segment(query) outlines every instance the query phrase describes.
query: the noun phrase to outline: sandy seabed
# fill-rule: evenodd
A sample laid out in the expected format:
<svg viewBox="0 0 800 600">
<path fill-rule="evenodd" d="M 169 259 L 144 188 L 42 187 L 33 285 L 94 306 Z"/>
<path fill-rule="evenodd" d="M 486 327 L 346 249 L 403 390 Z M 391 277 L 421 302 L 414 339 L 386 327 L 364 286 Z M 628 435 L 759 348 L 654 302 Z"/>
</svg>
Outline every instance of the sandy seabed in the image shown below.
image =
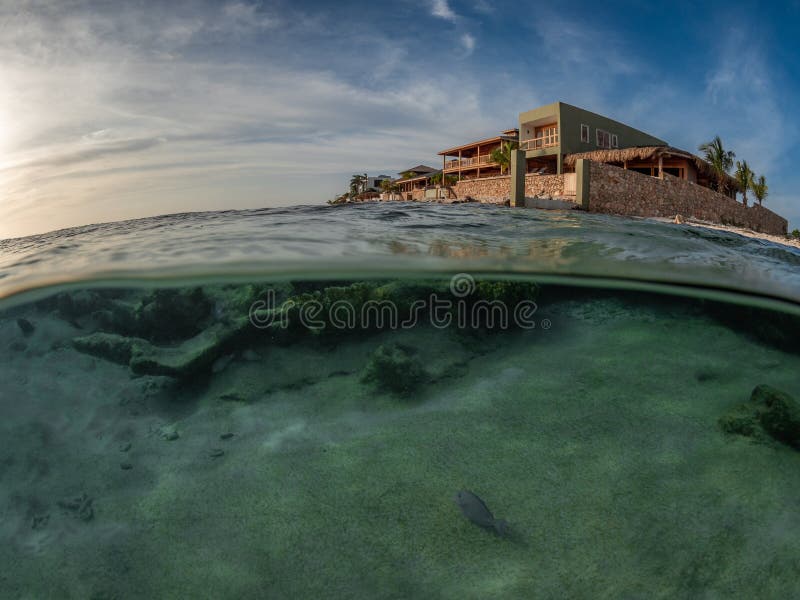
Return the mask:
<svg viewBox="0 0 800 600">
<path fill-rule="evenodd" d="M 768 383 L 800 398 L 800 357 L 756 342 L 685 303 L 624 301 L 606 295 L 591 299 L 561 299 L 542 308 L 551 328 L 476 335 L 430 327 L 273 346 L 267 338 L 237 353 L 230 363 L 208 378 L 179 385 L 164 377 L 132 377 L 127 367 L 75 352 L 69 341 L 83 332 L 46 311 L 21 309 L 36 331 L 24 336 L 12 315 L 0 319 L 0 566 L 0 598 L 589 598 L 798 597 L 800 586 L 800 451 L 722 433 L 717 419 L 748 397 L 755 384 Z M 413 349 L 431 378 L 408 399 L 377 390 L 360 377 L 373 351 L 389 342 Z M 511 536 L 502 538 L 465 520 L 452 499 L 460 489 L 470 489 L 511 526 Z"/>
</svg>

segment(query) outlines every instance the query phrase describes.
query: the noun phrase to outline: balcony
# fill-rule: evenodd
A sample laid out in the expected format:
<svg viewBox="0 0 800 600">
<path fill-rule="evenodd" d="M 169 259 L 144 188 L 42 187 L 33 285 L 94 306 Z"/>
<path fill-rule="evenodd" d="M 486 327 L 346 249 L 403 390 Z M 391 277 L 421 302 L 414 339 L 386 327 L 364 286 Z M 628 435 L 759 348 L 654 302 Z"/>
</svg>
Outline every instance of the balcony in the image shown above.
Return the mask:
<svg viewBox="0 0 800 600">
<path fill-rule="evenodd" d="M 559 146 L 559 137 L 558 133 L 542 136 L 527 140 L 520 141 L 520 149 L 525 150 L 536 150 Z"/>
<path fill-rule="evenodd" d="M 475 157 L 451 160 L 444 162 L 444 169 L 445 171 L 457 169 L 471 168 L 475 167 L 491 165 L 497 165 L 497 163 L 493 162 L 490 155 L 480 155 Z"/>
</svg>

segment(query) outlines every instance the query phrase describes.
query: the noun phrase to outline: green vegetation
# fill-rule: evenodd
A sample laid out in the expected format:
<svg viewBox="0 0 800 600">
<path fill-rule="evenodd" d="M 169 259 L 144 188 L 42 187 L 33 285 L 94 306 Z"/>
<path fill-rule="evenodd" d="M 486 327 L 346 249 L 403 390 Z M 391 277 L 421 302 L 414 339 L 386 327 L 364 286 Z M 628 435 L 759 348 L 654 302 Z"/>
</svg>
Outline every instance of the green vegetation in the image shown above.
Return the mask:
<svg viewBox="0 0 800 600">
<path fill-rule="evenodd" d="M 699 150 L 704 152 L 704 158 L 712 167 L 717 177 L 717 191 L 724 194 L 728 191 L 725 179 L 734 164 L 735 153 L 725 149 L 719 135 L 712 140 L 699 146 Z M 736 170 L 734 174 L 738 189 L 737 191 L 742 193 L 744 206 L 747 207 L 747 191 L 752 191 L 760 207 L 768 194 L 768 188 L 764 174 L 758 176 L 751 170 L 746 160 L 736 161 Z"/>
<path fill-rule="evenodd" d="M 738 184 L 743 197 L 743 203 L 746 208 L 747 205 L 747 191 L 752 188 L 754 182 L 755 176 L 753 172 L 749 167 L 746 160 L 741 161 L 737 161 L 735 174 L 734 176 Z"/>
<path fill-rule="evenodd" d="M 796 229 L 795 229 L 791 232 L 791 236 L 795 238 L 800 238 L 800 230 Z"/>
<path fill-rule="evenodd" d="M 492 151 L 490 155 L 492 161 L 498 163 L 500 166 L 502 174 L 509 169 L 510 165 L 512 151 L 516 149 L 519 145 L 515 142 L 508 141 L 501 143 L 500 147 Z"/>
<path fill-rule="evenodd" d="M 447 187 L 455 185 L 458 181 L 456 176 L 452 175 L 443 176 L 443 173 L 439 172 L 431 176 L 431 183 L 435 185 L 441 185 L 443 180 L 444 181 L 443 185 Z"/>
<path fill-rule="evenodd" d="M 382 180 L 380 185 L 381 189 L 384 193 L 392 194 L 397 193 L 401 190 L 398 185 L 390 180 Z"/>
<path fill-rule="evenodd" d="M 735 155 L 733 151 L 725 150 L 722 142 L 720 136 L 716 136 L 712 141 L 700 145 L 699 150 L 704 152 L 706 161 L 710 163 L 717 176 L 717 191 L 724 194 L 727 189 L 725 178 L 733 166 Z"/>
<path fill-rule="evenodd" d="M 751 189 L 754 195 L 760 206 L 763 204 L 763 200 L 767 197 L 768 193 L 768 186 L 764 175 L 760 175 L 756 181 L 755 177 L 751 184 Z"/>
<path fill-rule="evenodd" d="M 366 191 L 366 187 L 368 179 L 368 175 L 366 174 L 355 174 L 351 177 L 350 184 L 350 192 L 351 198 L 355 196 Z"/>
</svg>

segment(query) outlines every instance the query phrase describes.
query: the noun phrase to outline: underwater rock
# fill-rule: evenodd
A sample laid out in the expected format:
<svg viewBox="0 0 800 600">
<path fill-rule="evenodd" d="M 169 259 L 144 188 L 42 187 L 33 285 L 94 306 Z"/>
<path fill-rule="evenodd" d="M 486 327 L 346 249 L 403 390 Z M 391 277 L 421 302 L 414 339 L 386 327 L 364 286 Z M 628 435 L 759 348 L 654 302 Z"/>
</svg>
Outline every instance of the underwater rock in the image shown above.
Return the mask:
<svg viewBox="0 0 800 600">
<path fill-rule="evenodd" d="M 58 501 L 57 504 L 60 508 L 72 513 L 75 517 L 85 522 L 91 521 L 94 517 L 93 502 L 93 498 L 89 497 L 85 492 L 80 496 Z"/>
<path fill-rule="evenodd" d="M 121 444 L 119 448 L 120 452 L 127 452 L 131 449 L 132 445 L 129 441 L 125 443 Z"/>
<path fill-rule="evenodd" d="M 234 437 L 235 434 L 230 432 L 225 432 L 227 433 L 223 433 L 219 436 L 221 440 L 228 440 Z"/>
<path fill-rule="evenodd" d="M 800 450 L 800 403 L 784 392 L 763 383 L 753 390 L 749 403 L 742 403 L 734 407 L 717 421 L 720 427 L 726 433 L 745 436 L 758 441 L 765 441 L 770 438 Z"/>
<path fill-rule="evenodd" d="M 185 289 L 158 289 L 143 299 L 136 311 L 136 321 L 137 335 L 156 342 L 170 342 L 188 338 L 197 335 L 202 329 L 201 323 L 210 317 L 213 305 L 200 287 Z"/>
<path fill-rule="evenodd" d="M 112 333 L 98 332 L 87 336 L 78 337 L 73 339 L 73 346 L 80 352 L 111 361 L 119 364 L 128 365 L 135 351 L 141 353 L 152 347 L 150 343 L 140 338 L 128 337 Z"/>
<path fill-rule="evenodd" d="M 131 470 L 133 467 L 132 463 L 126 462 L 122 463 L 121 462 L 120 466 L 122 470 Z"/>
<path fill-rule="evenodd" d="M 467 490 L 461 490 L 454 496 L 454 500 L 465 517 L 473 523 L 483 528 L 488 529 L 493 531 L 502 537 L 506 535 L 508 531 L 508 525 L 506 521 L 495 518 L 484 502 L 475 494 Z"/>
<path fill-rule="evenodd" d="M 16 321 L 17 325 L 22 332 L 26 336 L 30 336 L 35 330 L 35 326 L 28 319 L 22 318 L 18 318 Z"/>
<path fill-rule="evenodd" d="M 757 414 L 750 405 L 744 404 L 739 404 L 718 420 L 719 427 L 726 433 L 756 438 L 762 434 L 761 425 Z"/>
<path fill-rule="evenodd" d="M 409 348 L 396 344 L 380 345 L 370 358 L 361 378 L 363 383 L 374 383 L 379 389 L 403 395 L 408 395 L 417 389 L 430 378 L 418 358 L 412 354 Z"/>
<path fill-rule="evenodd" d="M 213 448 L 209 453 L 209 457 L 212 458 L 218 458 L 223 456 L 225 451 L 219 448 Z"/>
<path fill-rule="evenodd" d="M 174 441 L 180 438 L 179 433 L 174 425 L 168 425 L 160 428 L 159 431 L 162 439 L 168 441 Z"/>
<path fill-rule="evenodd" d="M 760 406 L 760 421 L 766 432 L 777 440 L 800 449 L 800 404 L 787 394 L 770 386 L 761 384 L 754 389 L 750 400 Z"/>
<path fill-rule="evenodd" d="M 236 347 L 244 336 L 252 334 L 248 318 L 242 318 L 237 321 L 226 323 L 216 323 L 200 333 L 176 346 L 158 346 L 143 338 L 123 336 L 115 333 L 99 332 L 73 339 L 73 345 L 78 351 L 121 364 L 127 364 L 133 373 L 139 375 L 159 375 L 181 378 L 189 377 L 203 370 L 210 370 L 217 360 L 231 349 Z"/>
<path fill-rule="evenodd" d="M 57 295 L 56 300 L 56 307 L 61 317 L 70 320 L 86 316 L 94 312 L 106 309 L 110 304 L 110 299 L 103 295 L 93 290 L 80 290 L 72 292 L 65 292 Z"/>
<path fill-rule="evenodd" d="M 215 361 L 227 351 L 237 346 L 242 337 L 253 333 L 248 318 L 242 318 L 235 322 L 229 323 L 216 323 L 192 338 L 174 347 L 134 345 L 129 365 L 133 373 L 141 375 L 161 375 L 179 378 L 185 378 L 201 372 L 210 370 Z"/>
</svg>

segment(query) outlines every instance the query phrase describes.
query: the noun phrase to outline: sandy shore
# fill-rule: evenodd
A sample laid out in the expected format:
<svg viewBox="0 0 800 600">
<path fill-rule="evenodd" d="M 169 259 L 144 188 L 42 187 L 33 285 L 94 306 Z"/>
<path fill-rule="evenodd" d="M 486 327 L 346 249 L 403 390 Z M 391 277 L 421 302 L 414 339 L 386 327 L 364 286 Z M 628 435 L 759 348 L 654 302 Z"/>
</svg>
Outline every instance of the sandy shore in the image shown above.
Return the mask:
<svg viewBox="0 0 800 600">
<path fill-rule="evenodd" d="M 758 232 L 749 229 L 725 225 L 694 219 L 686 219 L 683 224 L 693 226 L 729 232 L 747 237 L 761 239 L 786 246 L 794 248 L 800 249 L 800 238 L 781 236 Z M 665 223 L 674 223 L 674 219 L 653 217 L 647 219 Z"/>
</svg>

